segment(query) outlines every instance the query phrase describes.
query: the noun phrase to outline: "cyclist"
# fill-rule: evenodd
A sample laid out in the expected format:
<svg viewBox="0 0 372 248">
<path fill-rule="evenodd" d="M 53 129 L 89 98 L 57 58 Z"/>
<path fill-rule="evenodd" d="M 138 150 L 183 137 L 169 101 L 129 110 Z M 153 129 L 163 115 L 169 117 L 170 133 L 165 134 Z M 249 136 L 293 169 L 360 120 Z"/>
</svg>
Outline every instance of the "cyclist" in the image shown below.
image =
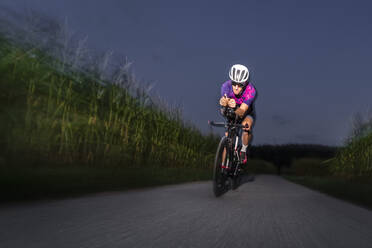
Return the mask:
<svg viewBox="0 0 372 248">
<path fill-rule="evenodd" d="M 240 153 L 241 163 L 244 164 L 247 162 L 247 148 L 252 138 L 252 129 L 256 116 L 254 106 L 254 102 L 256 98 L 256 90 L 253 84 L 249 80 L 249 71 L 247 67 L 243 65 L 239 64 L 234 64 L 231 68 L 229 72 L 229 76 L 230 80 L 226 81 L 221 88 L 221 97 L 219 103 L 221 106 L 226 107 L 227 106 L 234 109 L 235 116 L 233 116 L 237 122 L 244 125 L 248 124 L 248 128 L 243 128 L 242 143 L 242 147 Z M 225 168 L 225 162 L 226 150 L 223 153 L 222 167 Z M 222 111 L 224 115 L 227 114 Z"/>
</svg>

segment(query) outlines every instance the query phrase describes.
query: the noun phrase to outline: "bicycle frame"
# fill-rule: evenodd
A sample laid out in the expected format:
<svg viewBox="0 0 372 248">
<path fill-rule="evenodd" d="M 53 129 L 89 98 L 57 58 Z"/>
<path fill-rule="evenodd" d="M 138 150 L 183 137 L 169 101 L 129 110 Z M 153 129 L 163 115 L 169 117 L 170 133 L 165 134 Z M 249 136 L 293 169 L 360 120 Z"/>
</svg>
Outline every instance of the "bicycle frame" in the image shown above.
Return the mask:
<svg viewBox="0 0 372 248">
<path fill-rule="evenodd" d="M 209 121 L 209 125 L 215 126 L 218 127 L 223 127 L 227 128 L 227 132 L 228 134 L 226 138 L 227 139 L 226 154 L 227 158 L 226 163 L 226 167 L 228 167 L 222 171 L 230 171 L 230 169 L 233 169 L 233 176 L 236 176 L 238 173 L 240 162 L 240 158 L 238 149 L 239 147 L 239 133 L 241 128 L 249 127 L 239 124 L 237 124 L 233 122 L 226 123 L 222 122 L 217 122 Z"/>
<path fill-rule="evenodd" d="M 228 152 L 229 154 L 228 158 L 227 156 L 227 161 L 226 165 L 228 170 L 231 169 L 233 170 L 233 175 L 236 176 L 239 168 L 240 162 L 239 158 L 240 158 L 238 150 L 239 140 L 239 128 L 235 126 L 228 126 L 228 135 L 227 137 L 228 149 L 226 152 L 226 156 Z M 230 163 L 230 159 L 231 157 L 232 161 Z"/>
</svg>

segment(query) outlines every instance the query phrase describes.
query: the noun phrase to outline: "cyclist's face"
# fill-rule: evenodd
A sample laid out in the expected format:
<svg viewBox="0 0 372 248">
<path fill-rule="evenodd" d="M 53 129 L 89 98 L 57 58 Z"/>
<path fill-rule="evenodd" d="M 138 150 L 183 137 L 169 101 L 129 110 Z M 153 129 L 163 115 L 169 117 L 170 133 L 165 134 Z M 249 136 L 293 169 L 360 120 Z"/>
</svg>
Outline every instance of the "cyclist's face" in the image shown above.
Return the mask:
<svg viewBox="0 0 372 248">
<path fill-rule="evenodd" d="M 233 91 L 235 95 L 236 95 L 240 94 L 243 88 L 244 87 L 240 84 L 232 84 Z"/>
</svg>

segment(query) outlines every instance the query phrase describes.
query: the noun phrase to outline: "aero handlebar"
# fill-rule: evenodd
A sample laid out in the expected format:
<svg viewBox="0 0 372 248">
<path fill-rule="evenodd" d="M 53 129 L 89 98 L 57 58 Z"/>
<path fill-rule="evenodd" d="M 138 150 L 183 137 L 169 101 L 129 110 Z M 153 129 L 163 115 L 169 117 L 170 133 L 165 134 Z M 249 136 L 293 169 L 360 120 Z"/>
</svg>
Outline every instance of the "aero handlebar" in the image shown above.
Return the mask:
<svg viewBox="0 0 372 248">
<path fill-rule="evenodd" d="M 249 125 L 248 124 L 244 125 L 240 124 L 235 124 L 231 123 L 221 122 L 208 121 L 208 124 L 212 126 L 221 127 L 232 127 L 245 128 L 249 128 Z"/>
</svg>

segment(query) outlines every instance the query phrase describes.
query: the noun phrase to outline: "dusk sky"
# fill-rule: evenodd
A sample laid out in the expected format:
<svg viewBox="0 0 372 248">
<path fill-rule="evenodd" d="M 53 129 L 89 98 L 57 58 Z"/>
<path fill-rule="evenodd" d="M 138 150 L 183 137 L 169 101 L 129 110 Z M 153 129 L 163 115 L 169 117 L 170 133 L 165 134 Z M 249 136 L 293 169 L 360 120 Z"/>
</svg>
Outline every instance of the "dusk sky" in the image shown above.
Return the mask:
<svg viewBox="0 0 372 248">
<path fill-rule="evenodd" d="M 250 69 L 253 83 L 259 92 L 256 103 L 257 121 L 254 130 L 254 144 L 312 143 L 328 145 L 341 145 L 350 131 L 352 115 L 358 112 L 366 113 L 371 106 L 372 80 L 372 4 L 368 1 L 286 1 L 261 0 L 257 1 L 200 1 L 195 0 L 181 1 L 149 1 L 91 0 L 87 1 L 67 0 L 3 0 L 0 4 L 21 11 L 33 9 L 63 20 L 67 18 L 70 29 L 88 37 L 88 46 L 93 49 L 110 50 L 128 57 L 138 78 L 156 83 L 154 90 L 171 103 L 182 104 L 184 111 L 184 117 L 204 132 L 209 131 L 207 120 L 222 120 L 217 111 L 221 84 L 227 80 L 229 67 L 236 63 L 244 64 Z"/>
</svg>

